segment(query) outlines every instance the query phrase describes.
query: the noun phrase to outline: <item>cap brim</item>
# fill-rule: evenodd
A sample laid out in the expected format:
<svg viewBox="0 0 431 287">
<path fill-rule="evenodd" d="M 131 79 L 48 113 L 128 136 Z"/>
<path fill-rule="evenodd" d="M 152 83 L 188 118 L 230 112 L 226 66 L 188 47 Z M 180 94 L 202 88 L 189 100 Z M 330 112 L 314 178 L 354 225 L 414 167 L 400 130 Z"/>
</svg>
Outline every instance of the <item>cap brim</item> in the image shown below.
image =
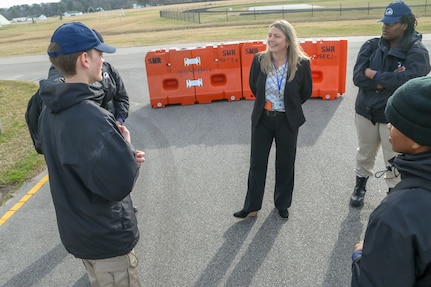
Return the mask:
<svg viewBox="0 0 431 287">
<path fill-rule="evenodd" d="M 115 53 L 116 49 L 116 48 L 111 46 L 104 43 L 101 43 L 97 46 L 93 48 L 95 49 L 102 52 L 109 53 Z"/>
<path fill-rule="evenodd" d="M 402 17 L 390 17 L 386 16 L 377 21 L 380 22 L 387 24 L 393 24 L 397 22 Z"/>
</svg>

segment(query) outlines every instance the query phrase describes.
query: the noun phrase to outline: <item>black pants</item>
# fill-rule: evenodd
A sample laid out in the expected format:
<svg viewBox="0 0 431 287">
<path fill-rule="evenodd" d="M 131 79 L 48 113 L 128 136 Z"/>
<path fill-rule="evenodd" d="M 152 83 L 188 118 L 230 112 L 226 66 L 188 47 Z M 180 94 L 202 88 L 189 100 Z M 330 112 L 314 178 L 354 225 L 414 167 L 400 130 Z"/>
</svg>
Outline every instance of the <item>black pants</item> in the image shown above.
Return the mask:
<svg viewBox="0 0 431 287">
<path fill-rule="evenodd" d="M 294 172 L 298 132 L 298 129 L 292 130 L 289 125 L 285 114 L 280 113 L 274 116 L 268 116 L 265 111 L 260 121 L 255 128 L 252 128 L 250 169 L 249 172 L 247 193 L 244 205 L 244 210 L 249 211 L 256 211 L 261 209 L 264 194 L 268 163 L 268 159 L 273 140 L 275 139 L 276 148 L 275 171 L 275 178 L 274 199 L 275 207 L 279 210 L 288 209 L 291 205 L 294 182 Z"/>
</svg>

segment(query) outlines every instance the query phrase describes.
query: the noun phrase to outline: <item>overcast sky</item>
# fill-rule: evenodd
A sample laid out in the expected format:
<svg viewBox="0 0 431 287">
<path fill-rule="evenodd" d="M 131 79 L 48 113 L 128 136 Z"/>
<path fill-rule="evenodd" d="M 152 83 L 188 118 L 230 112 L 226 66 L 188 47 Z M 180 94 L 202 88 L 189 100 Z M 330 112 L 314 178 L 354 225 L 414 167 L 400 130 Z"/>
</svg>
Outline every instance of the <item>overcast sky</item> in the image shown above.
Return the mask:
<svg viewBox="0 0 431 287">
<path fill-rule="evenodd" d="M 15 5 L 24 5 L 26 4 L 31 5 L 37 3 L 35 4 L 47 3 L 60 2 L 60 0 L 0 0 L 0 8 L 8 8 Z"/>
</svg>

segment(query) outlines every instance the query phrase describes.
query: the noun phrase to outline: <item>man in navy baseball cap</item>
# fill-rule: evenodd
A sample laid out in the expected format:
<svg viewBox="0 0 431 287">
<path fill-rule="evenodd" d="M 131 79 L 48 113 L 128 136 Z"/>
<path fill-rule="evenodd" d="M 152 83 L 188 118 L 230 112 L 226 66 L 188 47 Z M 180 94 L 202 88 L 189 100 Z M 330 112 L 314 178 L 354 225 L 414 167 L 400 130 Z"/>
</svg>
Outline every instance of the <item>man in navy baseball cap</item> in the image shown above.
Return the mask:
<svg viewBox="0 0 431 287">
<path fill-rule="evenodd" d="M 115 48 L 101 42 L 93 30 L 81 23 L 73 22 L 59 26 L 53 34 L 47 50 L 51 64 L 64 76 L 64 82 L 40 81 L 39 96 L 43 103 L 43 107 L 38 118 L 39 138 L 48 169 L 51 193 L 56 214 L 58 228 L 61 240 L 67 251 L 74 256 L 81 259 L 86 269 L 91 286 L 117 286 L 140 287 L 138 268 L 138 259 L 134 250 L 139 240 L 139 232 L 137 220 L 130 194 L 138 177 L 140 166 L 144 161 L 144 152 L 135 149 L 131 142 L 130 133 L 126 126 L 117 124 L 113 114 L 101 106 L 100 99 L 104 97 L 104 89 L 97 87 L 93 84 L 102 80 L 103 53 L 115 53 Z"/>
<path fill-rule="evenodd" d="M 412 12 L 409 6 L 402 1 L 396 1 L 391 3 L 387 6 L 385 10 L 384 17 L 379 20 L 378 22 L 382 22 L 386 24 L 392 24 L 398 22 L 401 18 L 401 17 L 412 14 Z"/>
<path fill-rule="evenodd" d="M 70 23 L 66 23 L 57 28 L 53 34 L 51 38 L 51 43 L 56 43 L 60 49 L 55 51 L 49 51 L 48 54 L 51 57 L 58 57 L 56 56 L 71 54 L 76 52 L 87 51 L 93 49 L 95 49 L 101 52 L 110 53 L 114 53 L 117 49 L 100 41 L 94 31 L 85 25 L 79 22 L 72 22 Z"/>
</svg>

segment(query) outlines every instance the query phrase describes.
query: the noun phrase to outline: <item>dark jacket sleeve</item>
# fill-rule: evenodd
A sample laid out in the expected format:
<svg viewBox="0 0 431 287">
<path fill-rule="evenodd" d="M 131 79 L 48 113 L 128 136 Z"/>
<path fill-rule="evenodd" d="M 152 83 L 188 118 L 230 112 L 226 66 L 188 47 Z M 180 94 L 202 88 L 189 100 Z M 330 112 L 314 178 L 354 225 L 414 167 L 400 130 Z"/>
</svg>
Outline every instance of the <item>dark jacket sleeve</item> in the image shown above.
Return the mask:
<svg viewBox="0 0 431 287">
<path fill-rule="evenodd" d="M 406 229 L 409 220 L 404 217 L 401 213 L 397 212 L 397 207 L 389 207 L 387 204 L 383 203 L 371 214 L 364 240 L 364 244 L 360 261 L 357 265 L 353 264 L 352 285 L 354 281 L 354 276 L 356 276 L 355 281 L 359 284 L 351 286 L 383 287 L 396 287 L 415 286 L 415 251 L 412 243 L 414 239 L 408 235 L 413 233 Z"/>
<path fill-rule="evenodd" d="M 379 72 L 376 76 L 374 80 L 385 88 L 394 91 L 410 79 L 427 75 L 430 71 L 430 65 L 429 54 L 427 50 L 420 41 L 415 41 L 417 42 L 412 43 L 410 47 L 405 54 L 405 58 L 402 64 L 406 68 L 404 72 L 392 72 L 394 71 Z"/>
<path fill-rule="evenodd" d="M 42 146 L 40 141 L 38 129 L 39 117 L 43 107 L 43 103 L 39 95 L 39 88 L 29 100 L 25 114 L 25 118 L 33 144 L 36 150 L 39 154 L 43 154 Z"/>
<path fill-rule="evenodd" d="M 300 67 L 302 70 L 302 78 L 303 76 L 300 94 L 301 98 L 301 102 L 303 103 L 311 97 L 313 88 L 312 85 L 312 75 L 311 71 L 310 62 L 309 60 L 305 60 L 301 61 Z"/>
<path fill-rule="evenodd" d="M 263 112 L 265 103 L 265 87 L 266 75 L 261 71 L 260 62 L 260 55 L 259 53 L 254 56 L 250 70 L 249 81 L 250 89 L 255 97 L 255 101 L 251 117 L 252 126 L 256 126 Z"/>
<path fill-rule="evenodd" d="M 373 53 L 377 49 L 378 45 L 379 38 L 374 38 L 366 41 L 361 47 L 359 51 L 353 72 L 353 81 L 356 86 L 363 89 L 370 90 L 375 90 L 377 87 L 377 83 L 372 80 L 367 78 L 364 73 L 365 69 L 370 66 L 370 58 Z"/>
<path fill-rule="evenodd" d="M 256 96 L 257 92 L 257 81 L 260 71 L 259 54 L 256 54 L 253 59 L 250 70 L 249 79 L 249 83 L 250 89 L 255 96 Z"/>
<path fill-rule="evenodd" d="M 81 159 L 87 157 L 88 164 L 86 168 L 78 171 L 81 179 L 91 192 L 110 201 L 119 201 L 126 197 L 132 190 L 136 179 L 139 173 L 139 166 L 136 162 L 135 155 L 135 150 L 133 146 L 125 141 L 114 120 L 107 111 L 103 117 L 95 115 L 91 117 L 93 126 L 98 128 L 93 131 L 93 134 L 83 135 L 87 139 L 85 144 L 86 148 L 82 150 Z M 98 112 L 94 108 L 92 112 Z M 71 157 L 70 162 L 75 161 Z"/>
<path fill-rule="evenodd" d="M 115 115 L 114 115 L 116 119 L 120 118 L 124 120 L 128 117 L 129 109 L 129 97 L 122 79 L 117 69 L 108 63 L 107 64 L 109 67 L 109 71 L 112 78 L 115 83 L 116 87 L 116 92 L 114 96 L 113 95 L 113 100 L 115 111 Z"/>
<path fill-rule="evenodd" d="M 360 271 L 360 258 L 359 258 L 353 262 L 352 265 L 352 274 L 351 283 L 351 287 L 360 287 L 359 283 Z"/>
<path fill-rule="evenodd" d="M 310 61 L 307 59 L 302 59 L 298 65 L 298 69 L 293 80 L 286 82 L 284 93 L 284 102 L 287 120 L 289 125 L 293 130 L 298 128 L 305 123 L 306 120 L 303 112 L 302 105 L 305 101 L 311 97 L 312 91 L 312 77 L 310 65 Z"/>
</svg>

